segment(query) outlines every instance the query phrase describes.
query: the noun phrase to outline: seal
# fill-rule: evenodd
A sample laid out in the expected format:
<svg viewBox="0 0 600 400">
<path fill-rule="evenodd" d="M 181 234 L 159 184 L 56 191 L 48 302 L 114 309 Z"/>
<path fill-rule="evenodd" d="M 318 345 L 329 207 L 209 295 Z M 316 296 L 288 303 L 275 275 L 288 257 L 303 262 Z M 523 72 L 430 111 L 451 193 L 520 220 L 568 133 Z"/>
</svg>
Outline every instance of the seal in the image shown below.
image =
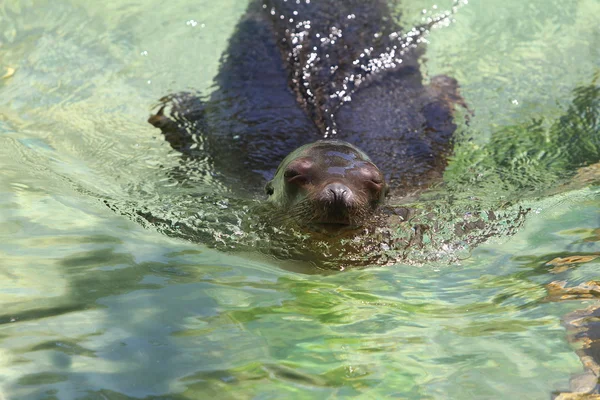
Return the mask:
<svg viewBox="0 0 600 400">
<path fill-rule="evenodd" d="M 388 190 L 383 174 L 364 152 L 351 144 L 340 140 L 320 140 L 300 147 L 287 156 L 278 167 L 274 177 L 266 186 L 268 201 L 273 204 L 286 220 L 291 220 L 299 226 L 318 231 L 345 231 L 358 229 L 367 223 L 383 202 Z"/>
<path fill-rule="evenodd" d="M 315 265 L 333 267 L 390 263 L 407 258 L 410 248 L 418 250 L 424 234 L 433 222 L 426 214 L 418 221 L 404 204 L 442 178 L 452 146 L 455 107 L 465 105 L 456 80 L 446 76 L 423 76 L 419 62 L 424 50 L 418 43 L 433 24 L 405 30 L 398 23 L 391 0 L 321 0 L 317 1 L 251 0 L 228 43 L 209 95 L 187 92 L 165 96 L 148 122 L 159 129 L 172 148 L 181 154 L 179 169 L 169 174 L 187 185 L 192 168 L 197 170 L 194 181 L 207 183 L 190 204 L 202 211 L 188 218 L 189 209 L 160 215 L 145 211 L 137 214 L 168 234 L 226 250 L 259 249 L 282 259 L 308 260 Z M 252 205 L 245 202 L 261 199 Z"/>
</svg>

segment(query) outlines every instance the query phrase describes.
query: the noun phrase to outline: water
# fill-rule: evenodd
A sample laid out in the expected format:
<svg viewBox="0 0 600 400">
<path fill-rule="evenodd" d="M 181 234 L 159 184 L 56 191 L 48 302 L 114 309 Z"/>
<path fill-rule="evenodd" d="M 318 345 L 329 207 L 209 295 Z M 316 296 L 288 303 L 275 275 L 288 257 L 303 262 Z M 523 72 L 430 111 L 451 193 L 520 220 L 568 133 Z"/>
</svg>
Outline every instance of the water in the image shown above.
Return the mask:
<svg viewBox="0 0 600 400">
<path fill-rule="evenodd" d="M 570 377 L 584 370 L 560 323 L 562 315 L 595 304 L 595 300 L 544 302 L 546 283 L 563 279 L 570 286 L 598 278 L 599 259 L 558 270 L 545 264 L 556 257 L 600 253 L 599 188 L 571 178 L 574 168 L 593 161 L 595 147 L 580 135 L 570 136 L 560 121 L 579 98 L 574 90 L 591 86 L 600 66 L 598 1 L 473 1 L 459 10 L 455 23 L 430 35 L 423 71 L 429 76 L 443 73 L 457 78 L 474 114 L 460 130 L 461 139 L 446 176 L 449 191 L 473 187 L 482 200 L 516 202 L 521 194 L 532 211 L 516 236 L 495 238 L 471 253 L 470 257 L 448 264 L 399 265 L 333 273 L 308 273 L 307 268 L 259 254 L 220 252 L 204 245 L 168 237 L 107 208 L 104 199 L 161 207 L 174 202 L 174 193 L 210 188 L 211 176 L 199 178 L 196 189 L 176 187 L 164 171 L 179 160 L 146 121 L 152 105 L 165 94 L 192 88 L 208 95 L 228 38 L 247 5 L 246 1 L 104 2 L 8 1 L 0 3 L 0 76 L 14 67 L 12 76 L 0 79 L 0 179 L 2 278 L 0 289 L 0 390 L 6 399 L 239 398 L 318 398 L 350 396 L 361 398 L 548 398 L 552 391 L 568 391 Z M 547 136 L 549 158 L 508 146 L 515 143 L 527 145 L 534 121 Z M 434 2 L 408 1 L 399 6 L 407 22 L 420 23 L 423 9 L 432 9 Z M 457 196 L 458 207 L 470 198 Z M 582 101 L 589 108 L 598 103 Z"/>
</svg>

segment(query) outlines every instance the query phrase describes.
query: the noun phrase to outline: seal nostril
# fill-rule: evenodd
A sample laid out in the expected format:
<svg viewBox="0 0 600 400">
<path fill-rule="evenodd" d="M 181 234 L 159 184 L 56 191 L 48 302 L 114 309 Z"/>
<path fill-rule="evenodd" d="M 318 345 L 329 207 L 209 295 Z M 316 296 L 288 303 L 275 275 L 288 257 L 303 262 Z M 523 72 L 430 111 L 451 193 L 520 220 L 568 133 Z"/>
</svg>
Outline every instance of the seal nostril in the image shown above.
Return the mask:
<svg viewBox="0 0 600 400">
<path fill-rule="evenodd" d="M 326 186 L 325 191 L 326 195 L 329 199 L 335 203 L 341 203 L 346 202 L 349 197 L 350 193 L 350 189 L 346 186 L 340 183 L 334 183 Z"/>
<path fill-rule="evenodd" d="M 333 197 L 334 201 L 337 201 L 342 200 L 346 192 L 345 190 L 339 190 L 329 189 Z"/>
</svg>

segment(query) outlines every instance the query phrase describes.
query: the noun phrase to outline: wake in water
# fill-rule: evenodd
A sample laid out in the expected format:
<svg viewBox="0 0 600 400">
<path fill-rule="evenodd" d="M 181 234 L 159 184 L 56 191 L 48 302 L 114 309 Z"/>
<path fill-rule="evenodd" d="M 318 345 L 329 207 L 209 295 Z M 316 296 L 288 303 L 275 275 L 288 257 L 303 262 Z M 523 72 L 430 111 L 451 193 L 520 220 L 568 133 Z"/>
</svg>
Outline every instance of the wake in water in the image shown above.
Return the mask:
<svg viewBox="0 0 600 400">
<path fill-rule="evenodd" d="M 521 225 L 536 197 L 546 195 L 574 175 L 575 169 L 598 161 L 598 87 L 596 81 L 575 91 L 575 100 L 564 116 L 546 128 L 539 121 L 498 131 L 483 149 L 470 145 L 471 131 L 462 124 L 445 178 L 428 172 L 438 170 L 439 165 L 421 154 L 433 151 L 446 157 L 445 147 L 418 135 L 423 153 L 406 148 L 413 130 L 401 131 L 414 125 L 422 129 L 424 121 L 412 121 L 414 113 L 398 114 L 397 110 L 421 97 L 422 80 L 418 59 L 429 28 L 447 23 L 460 4 L 418 27 L 399 32 L 389 7 L 370 7 L 362 2 L 345 2 L 343 7 L 324 9 L 326 2 L 254 2 L 232 38 L 216 82 L 216 90 L 207 100 L 190 93 L 166 97 L 153 123 L 183 141 L 169 140 L 172 146 L 183 154 L 180 166 L 169 171 L 173 186 L 168 193 L 148 201 L 108 199 L 109 206 L 167 234 L 226 250 L 257 250 L 280 257 L 305 260 L 324 268 L 341 268 L 376 264 L 446 262 L 466 257 L 474 246 L 490 238 L 511 235 Z M 350 237 L 327 237 L 305 232 L 286 216 L 278 214 L 263 203 L 263 196 L 251 188 L 261 188 L 284 156 L 300 144 L 332 135 L 354 142 L 374 157 L 396 190 L 371 225 Z M 389 129 L 394 140 L 377 141 L 360 135 L 356 128 Z M 395 71 L 404 71 L 398 86 L 410 97 L 388 96 Z M 448 142 L 456 127 L 452 122 L 432 127 Z M 382 96 L 380 104 L 360 99 L 365 94 Z M 453 90 L 446 90 L 455 105 L 465 106 Z M 364 23 L 370 20 L 384 21 L 376 26 Z M 264 17 L 271 20 L 272 28 L 265 28 Z M 375 118 L 352 119 L 362 113 Z M 250 58 L 254 69 L 246 69 Z"/>
</svg>

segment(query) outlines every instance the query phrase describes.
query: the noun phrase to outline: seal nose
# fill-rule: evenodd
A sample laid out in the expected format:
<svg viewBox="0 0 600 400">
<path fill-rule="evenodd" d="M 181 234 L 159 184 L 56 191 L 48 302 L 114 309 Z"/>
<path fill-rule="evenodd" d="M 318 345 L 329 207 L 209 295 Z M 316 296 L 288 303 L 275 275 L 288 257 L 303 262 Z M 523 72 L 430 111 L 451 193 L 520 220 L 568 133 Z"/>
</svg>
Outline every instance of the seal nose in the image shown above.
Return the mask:
<svg viewBox="0 0 600 400">
<path fill-rule="evenodd" d="M 324 196 L 327 200 L 337 204 L 347 204 L 351 198 L 352 192 L 348 187 L 341 183 L 331 183 L 324 188 L 323 193 L 324 191 Z"/>
</svg>

